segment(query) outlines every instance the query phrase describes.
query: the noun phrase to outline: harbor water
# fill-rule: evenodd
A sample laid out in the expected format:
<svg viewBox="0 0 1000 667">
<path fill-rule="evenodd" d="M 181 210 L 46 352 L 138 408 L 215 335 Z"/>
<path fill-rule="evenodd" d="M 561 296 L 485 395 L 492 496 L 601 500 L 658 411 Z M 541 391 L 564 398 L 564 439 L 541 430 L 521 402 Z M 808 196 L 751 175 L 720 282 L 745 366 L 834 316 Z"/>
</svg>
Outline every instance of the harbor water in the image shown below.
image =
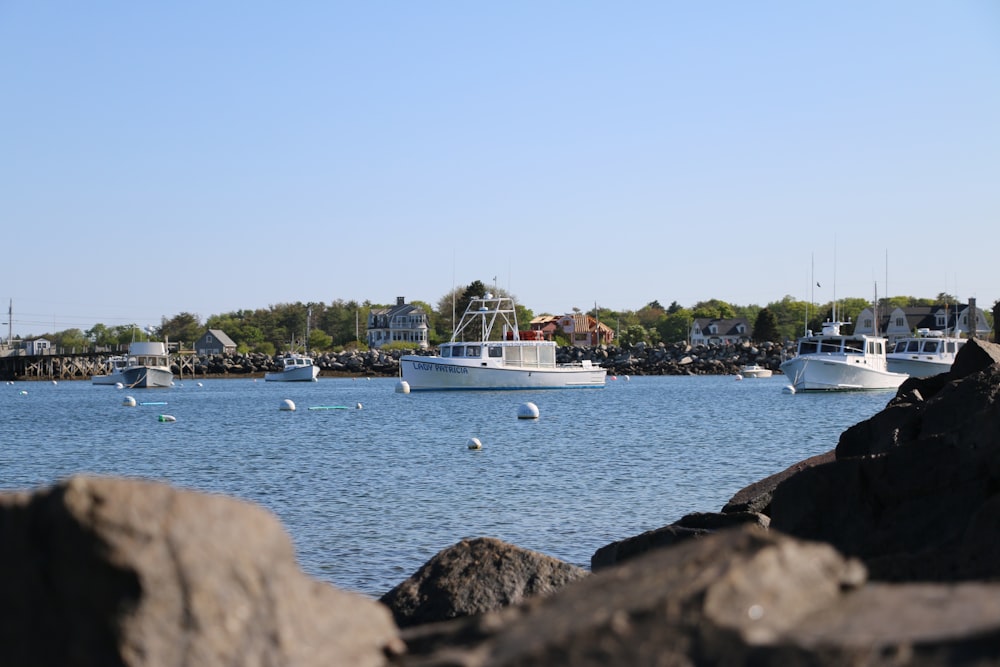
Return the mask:
<svg viewBox="0 0 1000 667">
<path fill-rule="evenodd" d="M 493 537 L 587 568 L 593 552 L 608 543 L 666 525 L 693 511 L 717 511 L 742 487 L 834 447 L 842 430 L 881 411 L 894 393 L 787 394 L 785 377 L 737 380 L 734 376 L 609 378 L 605 389 L 532 391 L 397 393 L 395 379 L 322 378 L 312 383 L 268 383 L 251 379 L 183 380 L 168 389 L 127 390 L 76 382 L 19 382 L 0 386 L 0 491 L 39 489 L 75 474 L 115 475 L 162 481 L 180 487 L 237 497 L 263 506 L 279 517 L 291 537 L 303 571 L 339 587 L 378 597 L 408 577 L 436 553 L 466 537 Z M 520 408 L 529 401 L 538 407 L 538 419 L 519 419 Z M 483 443 L 481 449 L 468 448 L 471 437 Z M 297 410 L 282 410 L 287 398 Z"/>
</svg>

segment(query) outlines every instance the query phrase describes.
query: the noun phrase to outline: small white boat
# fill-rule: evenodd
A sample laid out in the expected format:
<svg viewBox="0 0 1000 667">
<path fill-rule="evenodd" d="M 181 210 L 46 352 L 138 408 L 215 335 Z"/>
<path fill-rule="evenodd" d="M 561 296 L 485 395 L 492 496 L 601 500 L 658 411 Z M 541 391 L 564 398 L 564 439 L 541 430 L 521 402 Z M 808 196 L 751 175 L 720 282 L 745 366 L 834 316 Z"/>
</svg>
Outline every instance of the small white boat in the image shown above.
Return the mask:
<svg viewBox="0 0 1000 667">
<path fill-rule="evenodd" d="M 296 382 L 307 382 L 316 381 L 320 371 L 319 367 L 315 365 L 311 357 L 299 354 L 288 354 L 282 358 L 282 371 L 265 373 L 264 381 Z"/>
<path fill-rule="evenodd" d="M 783 362 L 779 368 L 789 379 L 794 392 L 805 391 L 851 391 L 896 389 L 908 376 L 904 374 L 891 372 L 887 369 L 886 354 L 886 339 L 879 336 L 857 335 L 841 335 L 840 328 L 845 322 L 831 321 L 823 324 L 822 334 L 818 335 L 808 334 L 797 341 L 797 355 Z"/>
<path fill-rule="evenodd" d="M 741 367 L 740 371 L 740 375 L 746 378 L 768 378 L 772 376 L 772 370 L 756 364 L 749 364 Z"/>
<path fill-rule="evenodd" d="M 169 356 L 164 342 L 131 342 L 126 364 L 122 371 L 122 384 L 130 388 L 164 388 L 173 386 L 173 374 L 170 364 Z"/>
<path fill-rule="evenodd" d="M 950 371 L 956 354 L 965 343 L 966 339 L 947 336 L 943 332 L 924 329 L 917 331 L 917 336 L 902 338 L 896 341 L 891 351 L 887 355 L 888 370 L 917 378 L 927 377 Z"/>
<path fill-rule="evenodd" d="M 115 385 L 119 383 L 125 384 L 124 376 L 122 372 L 127 364 L 127 355 L 115 355 L 108 358 L 104 366 L 108 370 L 108 374 L 96 375 L 92 376 L 92 384 L 97 385 Z"/>
<path fill-rule="evenodd" d="M 411 391 L 442 390 L 493 390 L 599 388 L 605 387 L 606 370 L 587 360 L 575 363 L 556 363 L 557 344 L 543 339 L 538 331 L 519 331 L 513 299 L 488 294 L 472 299 L 452 335 L 450 342 L 442 344 L 437 355 L 405 355 L 400 358 L 401 378 Z M 470 336 L 472 340 L 463 340 L 463 336 Z"/>
</svg>

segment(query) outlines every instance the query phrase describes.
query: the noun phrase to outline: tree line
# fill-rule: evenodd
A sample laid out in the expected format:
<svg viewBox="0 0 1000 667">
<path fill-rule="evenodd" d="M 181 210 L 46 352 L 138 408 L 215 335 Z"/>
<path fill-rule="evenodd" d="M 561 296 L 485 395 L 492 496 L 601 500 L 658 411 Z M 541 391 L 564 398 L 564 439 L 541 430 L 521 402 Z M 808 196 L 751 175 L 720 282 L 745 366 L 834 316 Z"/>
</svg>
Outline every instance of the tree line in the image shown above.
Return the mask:
<svg viewBox="0 0 1000 667">
<path fill-rule="evenodd" d="M 329 303 L 283 303 L 253 310 L 243 310 L 213 315 L 202 321 L 198 315 L 186 312 L 162 318 L 159 326 L 144 330 L 133 324 L 109 326 L 99 323 L 87 330 L 71 329 L 27 338 L 48 338 L 55 348 L 64 350 L 121 349 L 134 340 L 167 340 L 178 344 L 180 349 L 189 349 L 209 329 L 222 330 L 235 342 L 239 353 L 258 352 L 268 354 L 301 349 L 322 352 L 364 347 L 369 312 L 396 304 L 335 300 Z M 596 307 L 584 311 L 572 307 L 571 312 L 583 312 L 616 331 L 615 342 L 620 345 L 671 343 L 687 340 L 695 318 L 745 318 L 752 326 L 756 342 L 793 340 L 807 329 L 819 331 L 822 322 L 833 317 L 833 303 L 816 304 L 786 296 L 765 305 L 736 305 L 712 298 L 685 308 L 675 301 L 665 308 L 656 299 L 637 310 L 618 310 Z M 503 296 L 511 296 L 499 288 L 488 288 L 478 279 L 466 286 L 459 286 L 440 297 L 434 306 L 420 300 L 408 302 L 426 312 L 429 322 L 429 340 L 432 346 L 448 340 L 455 324 L 471 298 L 490 291 Z M 900 296 L 879 299 L 879 310 L 884 313 L 895 307 L 958 305 L 958 300 L 952 295 L 941 293 L 932 299 Z M 836 301 L 838 319 L 855 318 L 871 301 L 860 298 L 846 298 Z M 536 315 L 528 307 L 516 305 L 519 327 L 524 331 Z M 538 313 L 546 315 L 566 313 Z"/>
</svg>

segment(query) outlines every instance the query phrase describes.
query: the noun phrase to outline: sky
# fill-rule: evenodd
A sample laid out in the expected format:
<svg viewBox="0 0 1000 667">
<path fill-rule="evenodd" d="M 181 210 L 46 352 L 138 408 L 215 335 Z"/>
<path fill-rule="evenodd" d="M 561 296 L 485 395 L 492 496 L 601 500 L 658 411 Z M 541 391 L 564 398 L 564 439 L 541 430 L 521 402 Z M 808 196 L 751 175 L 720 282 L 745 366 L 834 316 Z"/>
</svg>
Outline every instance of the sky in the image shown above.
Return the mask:
<svg viewBox="0 0 1000 667">
<path fill-rule="evenodd" d="M 147 327 L 184 312 L 200 317 L 287 303 L 418 300 L 434 305 L 454 288 L 478 280 L 504 288 L 536 314 L 586 309 L 638 310 L 652 301 L 687 306 L 710 299 L 761 307 L 786 296 L 823 303 L 846 297 L 954 295 L 988 308 L 1000 297 L 1000 27 L 1000 3 L 990 0 L 627 2 L 258 2 L 87 3 L 3 0 L 0 8 L 0 320 L 15 336 L 134 323 Z"/>
</svg>

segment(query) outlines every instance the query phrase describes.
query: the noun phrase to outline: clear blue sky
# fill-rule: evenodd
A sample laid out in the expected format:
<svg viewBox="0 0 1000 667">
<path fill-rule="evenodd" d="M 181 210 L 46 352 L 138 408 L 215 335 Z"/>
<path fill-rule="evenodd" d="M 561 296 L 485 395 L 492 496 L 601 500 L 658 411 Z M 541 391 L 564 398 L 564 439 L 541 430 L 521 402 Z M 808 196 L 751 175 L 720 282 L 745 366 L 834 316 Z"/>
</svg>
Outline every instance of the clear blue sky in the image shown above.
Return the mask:
<svg viewBox="0 0 1000 667">
<path fill-rule="evenodd" d="M 201 316 L 292 302 L 423 300 L 434 304 L 455 285 L 494 279 L 538 315 L 593 307 L 636 310 L 652 300 L 689 306 L 710 298 L 759 306 L 787 295 L 818 301 L 885 294 L 927 296 L 947 292 L 989 308 L 1000 295 L 1000 4 L 994 0 L 848 2 L 241 2 L 0 2 L 0 296 L 4 316 L 13 298 L 15 335 L 134 322 L 144 326 L 186 311 Z"/>
</svg>

